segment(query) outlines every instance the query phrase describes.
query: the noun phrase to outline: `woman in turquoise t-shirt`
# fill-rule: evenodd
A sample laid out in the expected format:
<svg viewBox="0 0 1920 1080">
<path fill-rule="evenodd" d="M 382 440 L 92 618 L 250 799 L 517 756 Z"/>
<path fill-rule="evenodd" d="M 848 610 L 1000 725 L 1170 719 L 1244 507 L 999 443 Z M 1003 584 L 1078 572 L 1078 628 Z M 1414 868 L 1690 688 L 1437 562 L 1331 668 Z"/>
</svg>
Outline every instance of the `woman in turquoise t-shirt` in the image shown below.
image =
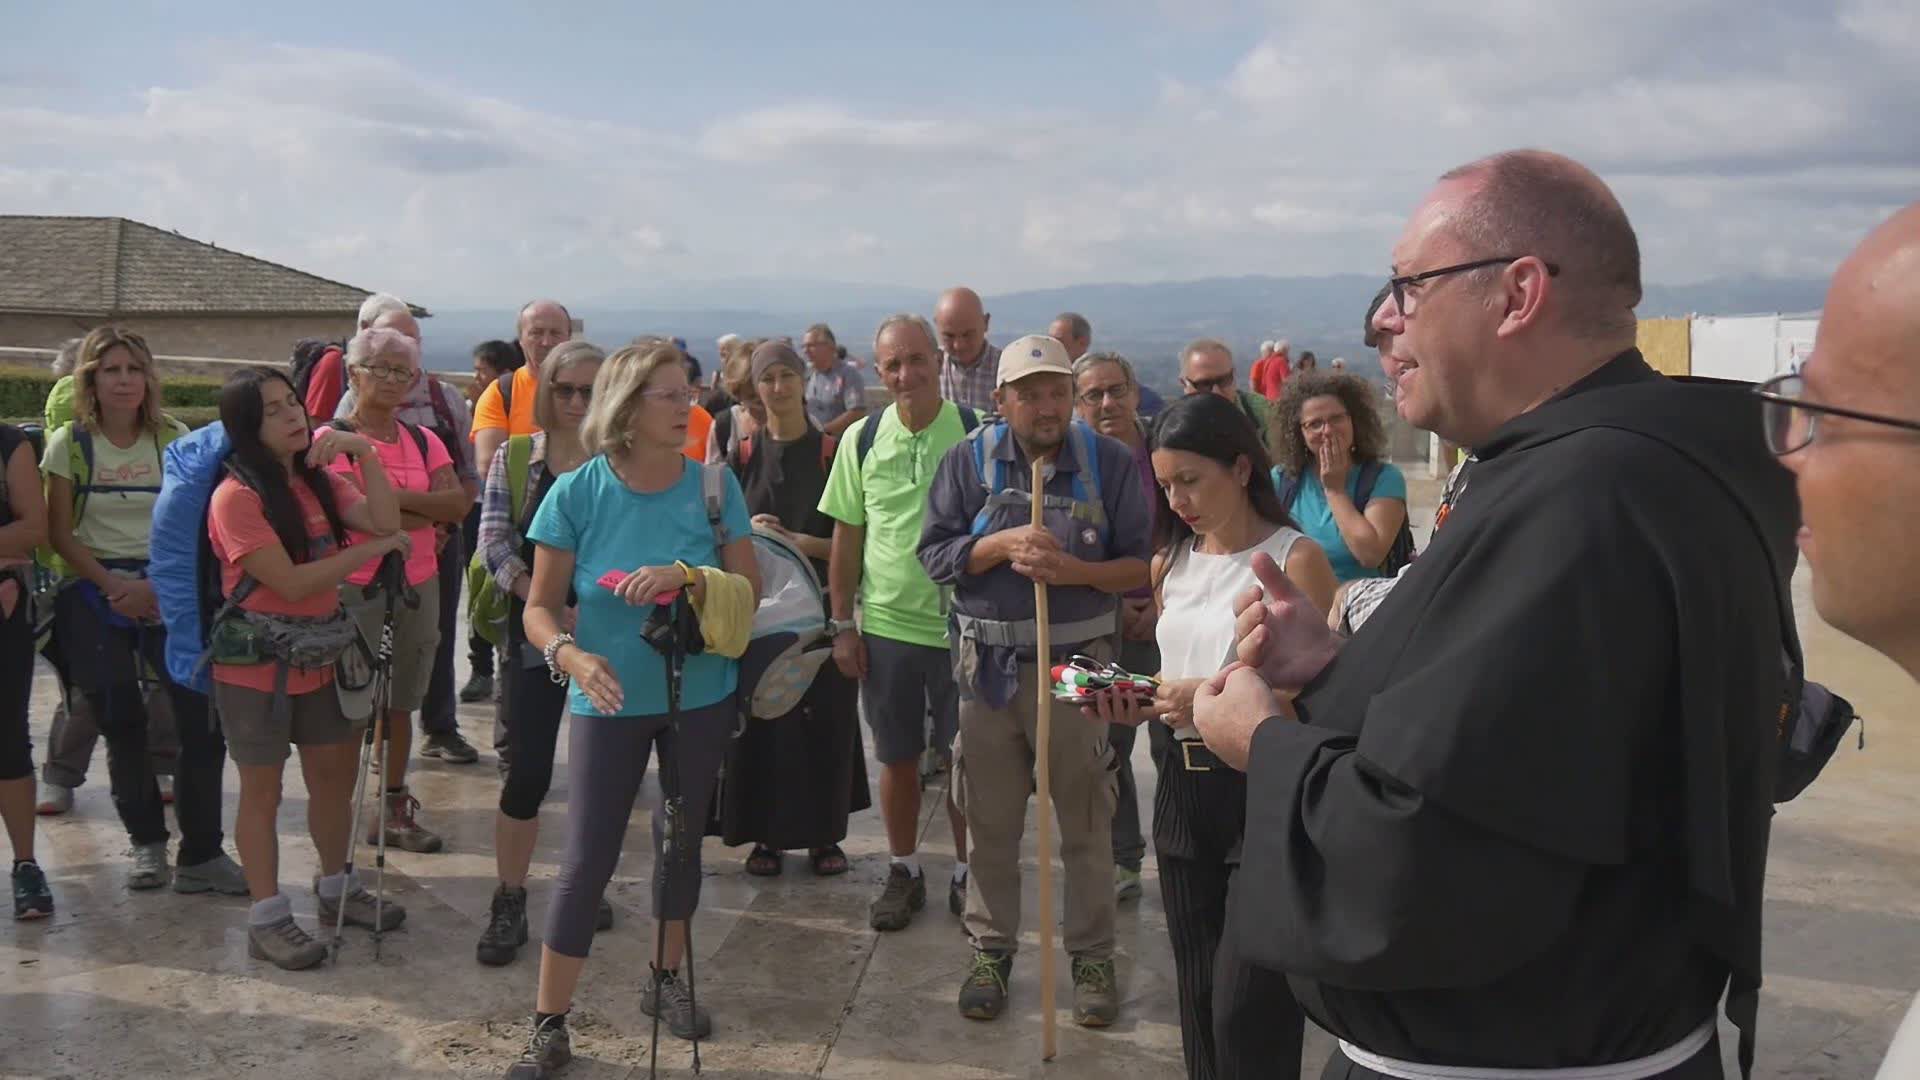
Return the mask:
<svg viewBox="0 0 1920 1080">
<path fill-rule="evenodd" d="M 554 675 L 570 680 L 568 847 L 547 916 L 536 1017 L 520 1068 L 529 1075 L 544 1075 L 569 1057 L 565 1017 L 592 939 L 599 901 L 617 862 L 626 827 L 651 752 L 672 755 L 686 825 L 671 853 L 666 850 L 665 808 L 654 807 L 655 865 L 652 908 L 664 936 L 663 961 L 642 988 L 642 1008 L 684 1039 L 707 1035 L 711 1020 L 695 1005 L 678 969 L 686 948 L 686 923 L 699 903 L 701 838 L 717 778 L 735 722 L 736 662 L 716 655 L 687 656 L 681 685 L 678 737 L 670 734 L 665 661 L 642 636 L 658 596 L 686 588 L 696 603 L 705 600 L 701 567 L 715 567 L 746 579 L 759 592 L 749 516 L 739 484 L 722 466 L 723 502 L 718 538 L 703 497 L 703 466 L 682 456 L 696 389 L 689 384 L 679 350 L 663 341 L 621 348 L 605 361 L 594 380 L 580 441 L 596 457 L 556 480 L 526 532 L 537 546 L 523 624 L 528 643 L 543 652 Z M 577 623 L 563 633 L 569 587 L 578 596 Z"/>
<path fill-rule="evenodd" d="M 1356 376 L 1313 371 L 1296 374 L 1288 380 L 1276 407 L 1272 440 L 1278 465 L 1274 469 L 1276 489 L 1294 492 L 1288 510 L 1300 528 L 1325 550 L 1338 581 L 1386 576 L 1381 567 L 1407 519 L 1406 486 L 1402 471 L 1385 459 L 1386 439 L 1370 385 Z M 1363 470 L 1378 473 L 1364 499 L 1360 487 Z"/>
</svg>

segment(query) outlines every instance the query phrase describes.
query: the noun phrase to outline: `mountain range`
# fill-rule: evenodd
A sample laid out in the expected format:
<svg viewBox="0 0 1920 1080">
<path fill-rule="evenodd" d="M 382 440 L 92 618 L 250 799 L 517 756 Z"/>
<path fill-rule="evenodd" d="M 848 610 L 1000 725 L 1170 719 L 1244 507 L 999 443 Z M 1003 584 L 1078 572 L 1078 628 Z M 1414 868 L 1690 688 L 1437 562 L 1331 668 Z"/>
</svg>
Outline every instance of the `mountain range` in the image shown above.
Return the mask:
<svg viewBox="0 0 1920 1080">
<path fill-rule="evenodd" d="M 1264 338 L 1286 338 L 1295 352 L 1314 350 L 1323 365 L 1339 355 L 1359 374 L 1378 373 L 1377 361 L 1362 344 L 1361 316 L 1383 278 L 1363 275 L 1281 277 L 1253 275 L 1184 281 L 1086 284 L 987 296 L 991 340 L 1001 344 L 1023 333 L 1043 332 L 1057 313 L 1076 310 L 1092 321 L 1096 349 L 1118 351 L 1134 362 L 1144 381 L 1167 393 L 1176 387 L 1178 350 L 1194 337 L 1217 337 L 1232 346 L 1244 372 Z M 809 323 L 825 321 L 853 354 L 870 354 L 870 329 L 891 312 L 913 310 L 929 314 L 937 290 L 884 285 L 771 278 L 738 278 L 704 282 L 668 282 L 609 293 L 572 306 L 587 339 L 611 346 L 648 332 L 684 337 L 696 358 L 711 366 L 715 339 L 723 333 L 800 336 Z M 1740 277 L 1677 285 L 1648 284 L 1639 312 L 1642 317 L 1812 311 L 1821 305 L 1826 285 L 1824 280 Z M 489 337 L 512 337 L 514 310 L 505 308 L 437 310 L 425 326 L 427 366 L 440 371 L 466 369 L 471 346 Z"/>
</svg>

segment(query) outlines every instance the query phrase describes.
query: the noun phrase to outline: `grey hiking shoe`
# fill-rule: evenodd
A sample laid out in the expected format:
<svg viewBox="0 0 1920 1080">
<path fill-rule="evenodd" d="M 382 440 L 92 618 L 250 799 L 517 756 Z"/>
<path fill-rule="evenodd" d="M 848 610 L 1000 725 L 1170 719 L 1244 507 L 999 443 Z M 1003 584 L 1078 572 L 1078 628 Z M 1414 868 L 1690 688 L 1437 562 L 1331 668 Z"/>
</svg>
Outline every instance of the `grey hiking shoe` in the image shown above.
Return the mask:
<svg viewBox="0 0 1920 1080">
<path fill-rule="evenodd" d="M 420 804 L 407 790 L 386 792 L 386 844 L 414 853 L 434 853 L 443 849 L 442 837 L 419 825 L 415 817 Z M 378 821 L 371 825 L 366 839 L 368 844 L 378 844 L 380 836 Z"/>
<path fill-rule="evenodd" d="M 323 961 L 327 954 L 327 947 L 305 932 L 290 915 L 266 926 L 248 926 L 249 955 L 253 958 L 268 960 L 284 970 L 302 970 L 313 967 Z"/>
<path fill-rule="evenodd" d="M 898 931 L 910 925 L 913 913 L 925 908 L 926 890 L 924 873 L 915 874 L 899 864 L 892 864 L 883 892 L 870 907 L 870 927 L 882 931 Z"/>
<path fill-rule="evenodd" d="M 1143 892 L 1141 869 L 1115 866 L 1115 894 L 1116 902 L 1125 902 L 1139 899 Z"/>
<path fill-rule="evenodd" d="M 544 1022 L 534 1019 L 531 1033 L 519 1059 L 505 1073 L 507 1080 L 547 1080 L 555 1070 L 571 1061 L 570 1037 L 562 1015 L 547 1018 Z"/>
<path fill-rule="evenodd" d="M 378 904 L 374 895 L 362 885 L 356 885 L 345 897 L 345 924 L 371 929 L 375 928 L 376 908 L 382 923 L 378 928 L 384 931 L 396 929 L 404 922 L 406 915 L 404 907 L 390 899 Z M 318 909 L 318 921 L 322 927 L 331 927 L 337 925 L 341 901 L 340 897 L 331 899 L 320 893 L 319 879 L 315 878 L 313 883 Z"/>
<path fill-rule="evenodd" d="M 232 896 L 247 896 L 249 891 L 241 866 L 224 852 L 202 863 L 177 868 L 174 874 L 173 889 L 176 893 L 189 894 L 211 892 Z"/>
<path fill-rule="evenodd" d="M 1073 956 L 1071 960 L 1071 970 L 1074 984 L 1074 999 L 1073 1018 L 1075 1023 L 1083 1027 L 1106 1027 L 1113 1023 L 1118 1014 L 1118 1000 L 1115 967 L 1113 959 L 1097 960 Z"/>
<path fill-rule="evenodd" d="M 665 1022 L 672 1034 L 684 1040 L 709 1037 L 712 1028 L 710 1014 L 704 1009 L 697 1009 L 685 983 L 672 971 L 664 972 L 650 968 L 650 979 L 643 987 L 640 1006 L 643 1014 L 658 1017 Z"/>
<path fill-rule="evenodd" d="M 491 676 L 474 674 L 460 690 L 458 696 L 461 703 L 477 703 L 491 699 L 494 692 L 494 680 Z"/>
<path fill-rule="evenodd" d="M 958 1007 L 964 1017 L 977 1020 L 992 1020 L 997 1018 L 1004 1009 L 1013 958 L 1010 953 L 976 950 L 966 978 L 963 982 L 958 999 Z"/>
<path fill-rule="evenodd" d="M 498 886 L 491 902 L 489 922 L 477 945 L 477 958 L 480 963 L 490 966 L 503 966 L 512 962 L 517 956 L 518 949 L 528 941 L 528 925 L 526 913 L 527 890 L 523 887 L 510 889 L 503 884 Z"/>
<path fill-rule="evenodd" d="M 139 890 L 157 889 L 167 884 L 171 877 L 166 840 L 136 846 L 131 851 L 132 865 L 127 877 L 128 889 Z"/>
<path fill-rule="evenodd" d="M 438 758 L 454 764 L 467 764 L 476 762 L 479 756 L 477 751 L 458 731 L 449 733 L 429 735 L 421 752 L 424 757 Z"/>
</svg>

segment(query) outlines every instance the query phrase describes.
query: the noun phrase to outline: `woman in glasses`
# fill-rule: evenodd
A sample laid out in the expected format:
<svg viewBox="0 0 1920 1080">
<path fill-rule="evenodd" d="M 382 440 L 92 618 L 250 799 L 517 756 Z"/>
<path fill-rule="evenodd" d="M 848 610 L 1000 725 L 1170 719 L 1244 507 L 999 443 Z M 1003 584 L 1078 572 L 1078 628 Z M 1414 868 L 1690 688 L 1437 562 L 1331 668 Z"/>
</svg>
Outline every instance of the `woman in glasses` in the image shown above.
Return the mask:
<svg viewBox="0 0 1920 1080">
<path fill-rule="evenodd" d="M 348 577 L 340 596 L 369 643 L 379 643 L 390 605 L 393 615 L 393 650 L 387 684 L 392 694 L 383 730 L 387 745 L 378 758 L 387 800 L 385 842 L 411 852 L 432 853 L 443 847 L 442 838 L 417 823 L 418 802 L 405 784 L 411 745 L 411 716 L 426 698 L 439 639 L 439 525 L 457 525 L 466 515 L 469 503 L 447 448 L 435 433 L 400 420 L 397 415 L 419 373 L 419 346 L 397 330 L 372 327 L 357 334 L 347 345 L 346 364 L 354 399 L 349 414 L 314 433 L 316 441 L 333 429 L 356 432 L 370 441 L 394 489 L 411 544 L 403 566 L 404 595 L 388 596 L 393 584 L 377 578 L 380 565 L 368 564 Z M 359 461 L 343 455 L 328 466 L 364 487 Z M 379 841 L 377 817 L 366 842 Z M 386 909 L 388 921 L 399 924 L 393 906 Z M 367 536 L 349 533 L 352 544 L 367 541 Z"/>
<path fill-rule="evenodd" d="M 591 944 L 596 908 L 617 861 L 647 762 L 657 748 L 677 790 L 671 836 L 667 805 L 654 806 L 655 966 L 642 989 L 641 1008 L 683 1039 L 705 1036 L 712 1025 L 679 972 L 687 955 L 686 926 L 700 899 L 700 834 L 736 718 L 737 663 L 709 650 L 684 658 L 677 702 L 671 702 L 665 658 L 688 628 L 662 623 L 663 599 L 685 595 L 708 621 L 730 593 L 751 603 L 760 593 L 748 512 L 738 481 L 722 469 L 717 522 L 708 515 L 703 464 L 686 458 L 689 417 L 699 390 L 689 382 L 679 348 L 657 341 L 623 347 L 603 362 L 580 436 L 590 460 L 556 481 L 526 531 L 536 546 L 523 626 L 554 676 L 570 680 L 570 785 L 567 851 L 548 912 L 535 1017 L 527 1046 L 508 1076 L 539 1080 L 571 1058 L 565 1019 Z M 569 632 L 569 591 L 579 599 Z"/>
<path fill-rule="evenodd" d="M 487 925 L 476 948 L 478 961 L 494 967 L 511 963 L 528 937 L 526 880 L 538 830 L 537 814 L 551 783 L 559 727 L 566 710 L 567 686 L 550 678 L 538 651 L 527 644 L 523 621 L 534 553 L 524 529 L 559 480 L 586 462 L 589 456 L 579 437 L 605 353 L 588 342 L 574 339 L 555 348 L 540 368 L 533 409 L 539 433 L 511 436 L 492 460 L 483 496 L 478 548 L 489 575 L 509 596 L 500 722 L 505 730 L 505 773 L 495 824 L 496 869 L 499 879 Z M 596 930 L 612 926 L 612 908 L 602 896 L 595 917 Z M 570 591 L 561 622 L 564 629 L 573 630 L 578 600 Z"/>
<path fill-rule="evenodd" d="M 1323 549 L 1340 583 L 1368 577 L 1391 577 L 1398 568 L 1388 558 L 1408 521 L 1405 476 L 1385 457 L 1386 439 L 1372 386 L 1355 376 L 1300 368 L 1287 382 L 1277 405 L 1270 440 L 1277 463 L 1273 482 L 1283 505 L 1302 531 Z"/>
<path fill-rule="evenodd" d="M 1194 691 L 1234 657 L 1234 624 L 1227 614 L 1236 595 L 1257 583 L 1250 565 L 1255 554 L 1266 553 L 1322 612 L 1330 605 L 1336 582 L 1323 550 L 1292 525 L 1274 490 L 1264 450 L 1251 423 L 1232 402 L 1213 394 L 1195 394 L 1171 405 L 1155 426 L 1152 459 L 1159 490 L 1151 578 L 1160 612 L 1156 626 L 1161 686 L 1148 713 L 1159 720 L 1149 732 L 1157 772 L 1153 835 L 1174 958 L 1188 1076 L 1297 1076 L 1304 1023 L 1282 977 L 1241 963 L 1236 951 L 1222 950 L 1227 892 L 1239 860 L 1246 794 L 1245 775 L 1214 759 L 1192 725 Z M 1138 724 L 1142 713 L 1131 703 L 1106 699 L 1095 712 L 1111 723 Z M 1216 1016 L 1233 1037 L 1227 1046 L 1215 1046 Z M 1229 988 L 1226 999 L 1215 999 L 1216 985 Z"/>
</svg>

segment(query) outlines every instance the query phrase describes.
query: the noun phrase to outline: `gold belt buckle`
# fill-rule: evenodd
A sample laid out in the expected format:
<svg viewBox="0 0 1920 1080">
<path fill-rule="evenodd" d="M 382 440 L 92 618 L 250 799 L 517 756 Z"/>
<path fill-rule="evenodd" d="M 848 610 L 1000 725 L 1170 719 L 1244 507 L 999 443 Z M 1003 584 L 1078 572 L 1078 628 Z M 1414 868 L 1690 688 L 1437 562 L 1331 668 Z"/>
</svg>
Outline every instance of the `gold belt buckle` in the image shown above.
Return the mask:
<svg viewBox="0 0 1920 1080">
<path fill-rule="evenodd" d="M 1213 771 L 1213 766 L 1204 764 L 1194 764 L 1192 753 L 1196 743 L 1204 747 L 1200 740 L 1182 739 L 1178 741 L 1181 748 L 1184 771 L 1191 772 L 1208 772 Z"/>
</svg>

